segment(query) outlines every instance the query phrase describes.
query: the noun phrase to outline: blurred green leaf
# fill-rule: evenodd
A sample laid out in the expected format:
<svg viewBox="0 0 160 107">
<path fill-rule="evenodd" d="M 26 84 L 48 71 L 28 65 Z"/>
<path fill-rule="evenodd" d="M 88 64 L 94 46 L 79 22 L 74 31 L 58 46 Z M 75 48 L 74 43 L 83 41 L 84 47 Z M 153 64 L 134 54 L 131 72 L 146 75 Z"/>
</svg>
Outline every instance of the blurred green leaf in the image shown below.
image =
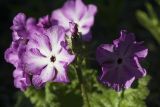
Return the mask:
<svg viewBox="0 0 160 107">
<path fill-rule="evenodd" d="M 160 23 L 155 11 L 154 10 L 151 4 L 147 3 L 146 2 L 146 6 L 148 14 L 146 12 L 139 10 L 136 12 L 137 19 L 141 25 L 147 29 L 153 36 L 157 41 L 160 45 Z"/>
</svg>

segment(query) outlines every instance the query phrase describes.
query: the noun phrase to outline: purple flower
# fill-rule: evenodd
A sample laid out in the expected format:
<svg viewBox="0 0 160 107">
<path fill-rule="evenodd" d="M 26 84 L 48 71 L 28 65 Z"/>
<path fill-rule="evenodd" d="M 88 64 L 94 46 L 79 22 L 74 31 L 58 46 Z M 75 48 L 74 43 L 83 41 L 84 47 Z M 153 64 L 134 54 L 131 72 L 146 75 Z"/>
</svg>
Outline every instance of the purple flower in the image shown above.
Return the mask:
<svg viewBox="0 0 160 107">
<path fill-rule="evenodd" d="M 36 23 L 35 19 L 31 18 L 29 18 L 27 19 L 24 13 L 18 13 L 13 20 L 13 26 L 11 28 L 13 31 L 12 36 L 13 34 L 13 40 L 17 40 L 18 39 L 21 37 L 22 38 L 27 38 L 27 36 L 29 36 L 33 31 L 34 30 L 36 29 Z"/>
<path fill-rule="evenodd" d="M 39 21 L 37 25 L 42 28 L 47 29 L 51 27 L 52 27 L 52 26 L 57 24 L 56 21 L 52 20 L 49 15 L 47 15 L 39 19 Z"/>
<path fill-rule="evenodd" d="M 10 63 L 14 65 L 15 69 L 13 75 L 14 73 L 14 83 L 15 87 L 20 88 L 23 92 L 29 85 L 30 87 L 30 82 L 29 75 L 27 74 L 22 70 L 20 57 L 21 55 L 21 51 L 25 50 L 27 42 L 28 44 L 28 39 L 31 33 L 38 30 L 35 30 L 35 20 L 32 18 L 26 19 L 26 18 L 25 14 L 21 13 L 18 13 L 13 20 L 13 26 L 10 28 L 13 30 L 12 37 L 13 35 L 13 40 L 10 47 L 5 51 L 5 56 L 4 54 L 5 60 L 9 63 Z"/>
<path fill-rule="evenodd" d="M 38 24 L 36 22 L 33 18 L 26 18 L 25 14 L 21 13 L 20 13 L 15 16 L 15 17 L 13 21 L 13 25 L 11 28 L 13 32 L 12 34 L 13 38 L 13 40 L 10 47 L 5 51 L 5 60 L 15 66 L 15 69 L 13 73 L 15 87 L 21 89 L 23 92 L 28 87 L 31 85 L 30 79 L 32 76 L 32 82 L 37 88 L 43 86 L 43 84 L 47 82 L 48 81 L 59 82 L 63 82 L 65 83 L 69 81 L 68 77 L 67 76 L 67 69 L 68 65 L 72 62 L 75 56 L 74 55 L 70 55 L 64 47 L 63 47 L 65 43 L 65 32 L 63 28 L 58 26 L 51 27 L 54 25 L 54 21 L 53 21 L 47 16 L 40 18 Z"/>
<path fill-rule="evenodd" d="M 15 87 L 20 89 L 21 91 L 25 91 L 27 88 L 28 87 L 31 85 L 30 79 L 29 76 L 30 78 L 29 74 L 25 73 L 22 69 L 22 67 L 18 67 L 14 70 L 13 75 L 14 79 L 14 83 Z"/>
<path fill-rule="evenodd" d="M 83 0 L 68 0 L 61 9 L 56 9 L 58 10 L 53 11 L 52 15 L 52 19 L 55 20 L 57 20 L 59 25 L 63 26 L 67 32 L 68 35 L 70 35 L 70 30 L 69 32 L 70 27 L 69 23 L 72 22 L 77 24 L 78 26 L 78 32 L 79 32 L 83 35 L 82 38 L 82 39 L 87 41 L 91 39 L 90 29 L 93 25 L 94 21 L 94 17 L 97 11 L 97 7 L 96 6 L 91 4 L 86 6 L 82 1 Z"/>
<path fill-rule="evenodd" d="M 12 37 L 13 35 L 13 40 L 11 44 L 10 48 L 7 49 L 5 53 L 5 60 L 10 63 L 14 65 L 16 67 L 18 66 L 19 62 L 19 58 L 18 53 L 19 55 L 19 50 L 23 48 L 26 44 L 28 40 L 27 39 L 28 34 L 26 30 L 26 28 L 30 26 L 32 24 L 30 23 L 31 21 L 29 18 L 28 21 L 29 22 L 26 22 L 26 16 L 22 13 L 18 13 L 20 14 L 17 14 L 13 20 L 13 26 L 10 28 L 13 30 Z M 29 24 L 25 24 L 27 23 L 28 23 Z"/>
<path fill-rule="evenodd" d="M 135 36 L 131 33 L 127 33 L 125 30 L 121 31 L 120 38 L 113 41 L 113 44 L 104 44 L 100 45 L 97 49 L 96 56 L 97 60 L 101 66 L 102 67 L 102 71 L 100 76 L 99 79 L 103 84 L 108 86 L 111 87 L 117 91 L 119 91 L 123 89 L 124 88 L 129 88 L 134 80 L 144 76 L 146 75 L 146 70 L 143 68 L 141 66 L 139 62 L 140 61 L 146 57 L 148 52 L 148 49 L 143 46 L 143 42 L 136 42 L 135 40 Z"/>
<path fill-rule="evenodd" d="M 5 52 L 5 59 L 7 62 L 13 64 L 16 68 L 19 64 L 19 60 L 20 62 L 19 57 L 19 52 L 22 48 L 23 49 L 26 44 L 25 42 L 27 42 L 27 41 L 20 39 L 17 40 L 12 42 L 11 47 L 10 45 L 10 49 L 9 47 Z"/>
<path fill-rule="evenodd" d="M 23 68 L 26 73 L 33 75 L 32 82 L 34 86 L 38 88 L 43 86 L 46 82 L 50 81 L 55 82 L 63 82 L 65 83 L 69 81 L 68 77 L 67 76 L 67 68 L 69 64 L 73 61 L 75 56 L 74 55 L 70 55 L 65 48 L 61 45 L 65 40 L 65 32 L 63 28 L 59 26 L 55 26 L 48 29 L 47 29 L 46 33 L 42 34 L 43 33 L 34 33 L 28 43 L 25 51 L 22 52 L 23 55 L 22 56 Z"/>
<path fill-rule="evenodd" d="M 15 67 L 16 68 L 13 73 L 14 79 L 14 84 L 16 88 L 20 88 L 21 90 L 22 91 L 23 91 L 28 87 L 30 86 L 30 82 L 29 75 L 27 74 L 22 70 L 21 63 L 19 56 L 20 54 L 19 52 L 25 49 L 25 46 L 27 41 L 22 39 L 18 39 L 18 40 L 12 42 L 11 46 L 5 51 L 5 60 L 9 63 L 13 64 Z"/>
<path fill-rule="evenodd" d="M 12 31 L 13 40 L 11 44 L 10 48 L 7 49 L 5 53 L 5 60 L 10 63 L 14 65 L 16 67 L 18 66 L 19 62 L 19 52 L 20 50 L 25 48 L 25 44 L 26 45 L 28 41 L 30 36 L 35 32 L 39 32 L 37 27 L 36 26 L 35 20 L 32 18 L 28 18 L 27 20 L 25 14 L 21 13 L 20 13 L 18 14 L 17 14 L 13 20 L 13 26 L 11 28 L 13 32 Z"/>
</svg>

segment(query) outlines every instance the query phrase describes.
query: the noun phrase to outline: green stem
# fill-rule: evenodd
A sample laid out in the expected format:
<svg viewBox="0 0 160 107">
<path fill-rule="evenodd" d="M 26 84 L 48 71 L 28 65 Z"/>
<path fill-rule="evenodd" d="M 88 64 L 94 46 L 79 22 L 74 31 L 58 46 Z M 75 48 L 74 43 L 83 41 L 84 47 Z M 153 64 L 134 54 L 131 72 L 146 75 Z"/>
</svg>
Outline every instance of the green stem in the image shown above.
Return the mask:
<svg viewBox="0 0 160 107">
<path fill-rule="evenodd" d="M 82 70 L 81 69 L 83 58 L 84 54 L 83 56 L 84 50 L 84 46 L 82 41 L 82 37 L 81 39 L 82 35 L 80 34 L 76 34 L 78 35 L 74 35 L 71 39 L 70 37 L 71 44 L 70 42 L 71 45 L 70 46 L 72 50 L 73 53 L 76 54 L 77 57 L 76 58 L 75 65 L 74 65 L 76 72 L 79 82 L 81 89 L 82 96 L 84 104 L 84 107 L 91 107 L 89 101 L 85 86 L 85 82 L 83 76 Z"/>
<path fill-rule="evenodd" d="M 124 95 L 124 89 L 120 94 L 120 100 L 118 104 L 118 107 L 121 107 L 121 103 L 123 99 Z"/>
<path fill-rule="evenodd" d="M 84 103 L 84 107 L 91 107 L 89 101 L 88 96 L 86 91 L 84 82 L 82 72 L 80 68 L 76 67 L 77 76 L 81 87 L 81 91 Z"/>
</svg>

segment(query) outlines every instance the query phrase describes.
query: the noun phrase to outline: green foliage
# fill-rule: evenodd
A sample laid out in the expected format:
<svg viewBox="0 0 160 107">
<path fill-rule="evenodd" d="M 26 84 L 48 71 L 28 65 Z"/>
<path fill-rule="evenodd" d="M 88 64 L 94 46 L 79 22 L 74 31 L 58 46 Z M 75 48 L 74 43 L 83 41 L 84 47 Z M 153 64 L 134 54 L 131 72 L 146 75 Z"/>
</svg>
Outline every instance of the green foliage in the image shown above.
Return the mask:
<svg viewBox="0 0 160 107">
<path fill-rule="evenodd" d="M 152 34 L 159 44 L 160 44 L 160 22 L 157 15 L 152 6 L 150 3 L 146 3 L 146 5 L 147 13 L 141 10 L 138 10 L 136 14 L 138 20 L 140 24 L 148 30 Z M 160 0 L 156 0 L 158 5 L 160 6 Z"/>
<path fill-rule="evenodd" d="M 35 107 L 51 107 L 55 106 L 53 107 L 58 107 L 59 103 L 57 103 L 57 98 L 54 93 L 53 91 L 52 93 L 51 84 L 52 83 L 48 83 L 45 87 L 45 89 L 40 90 L 34 89 L 36 88 L 31 87 L 28 89 L 27 90 L 25 93 L 26 97 L 29 97 L 32 103 L 35 104 Z"/>
<path fill-rule="evenodd" d="M 138 81 L 138 87 L 134 89 L 129 89 L 124 91 L 124 94 L 122 100 L 120 104 L 120 107 L 146 107 L 145 101 L 144 101 L 148 95 L 149 93 L 149 89 L 148 91 L 147 85 L 150 79 L 150 76 L 147 76 L 143 78 Z"/>
<path fill-rule="evenodd" d="M 17 99 L 16 103 L 14 107 L 33 107 L 33 105 L 31 104 L 29 99 L 27 98 L 26 97 L 23 92 L 17 92 L 16 95 Z"/>
<path fill-rule="evenodd" d="M 31 103 L 35 106 L 33 107 L 69 107 L 73 106 L 80 107 L 82 106 L 82 100 L 79 88 L 77 87 L 78 83 L 77 79 L 75 79 L 74 72 L 75 71 L 71 68 L 69 69 L 74 71 L 73 72 L 69 72 L 69 75 L 71 79 L 73 79 L 71 83 L 67 84 L 51 83 L 47 83 L 43 89 L 36 89 L 33 87 L 28 88 L 25 92 L 25 96 L 30 99 Z M 15 106 L 17 107 L 21 107 L 21 105 L 19 104 L 15 104 L 20 106 Z M 16 103 L 19 103 L 20 101 L 23 102 L 23 100 L 21 100 Z"/>
<path fill-rule="evenodd" d="M 89 100 L 91 107 L 146 107 L 145 100 L 149 93 L 149 90 L 147 89 L 147 85 L 150 79 L 150 76 L 147 76 L 141 79 L 139 79 L 138 84 L 135 88 L 131 88 L 122 92 L 116 92 L 113 90 L 103 86 L 97 81 L 96 76 L 97 74 L 95 70 L 91 69 L 83 69 L 83 74 L 85 78 L 86 88 L 86 89 L 88 93 Z M 49 83 L 46 85 L 44 89 L 42 89 L 38 90 L 32 87 L 29 88 L 25 93 L 26 97 L 28 97 L 34 106 L 35 107 L 81 107 L 83 106 L 83 102 L 80 91 L 80 87 L 77 80 L 74 75 L 75 75 L 74 69 L 70 68 L 70 72 L 71 83 L 67 84 L 68 85 L 63 84 Z M 25 100 L 26 98 L 22 98 L 19 102 L 23 102 L 23 99 Z M 21 107 L 19 103 L 19 106 L 15 106 L 17 107 Z"/>
<path fill-rule="evenodd" d="M 144 101 L 148 95 L 149 93 L 149 89 L 148 91 L 147 85 L 150 79 L 150 76 L 147 76 L 143 78 L 138 81 L 138 86 L 136 88 L 132 88 L 125 90 L 122 92 L 115 92 L 115 91 L 111 89 L 107 89 L 107 88 L 97 83 L 96 85 L 95 83 L 95 87 L 98 89 L 90 94 L 91 102 L 92 107 L 146 107 L 145 101 Z"/>
</svg>

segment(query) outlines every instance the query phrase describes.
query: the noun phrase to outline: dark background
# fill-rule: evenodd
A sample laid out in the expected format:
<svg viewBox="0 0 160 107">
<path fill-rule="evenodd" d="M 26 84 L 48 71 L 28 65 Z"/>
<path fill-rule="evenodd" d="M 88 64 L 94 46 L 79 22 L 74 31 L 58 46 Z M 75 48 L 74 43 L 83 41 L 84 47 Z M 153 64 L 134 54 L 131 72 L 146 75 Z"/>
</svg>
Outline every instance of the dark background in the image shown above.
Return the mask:
<svg viewBox="0 0 160 107">
<path fill-rule="evenodd" d="M 136 11 L 140 9 L 145 11 L 144 3 L 149 2 L 154 6 L 155 11 L 159 14 L 160 10 L 154 0 L 82 0 L 86 3 L 92 3 L 98 5 L 98 11 L 95 22 L 94 26 L 92 29 L 93 37 L 93 41 L 99 42 L 97 44 L 106 43 L 111 43 L 113 39 L 117 38 L 118 34 L 121 29 L 126 29 L 131 32 L 134 32 L 137 40 L 141 41 L 145 41 L 145 45 L 149 48 L 150 51 L 145 63 L 148 73 L 152 78 L 148 86 L 150 90 L 150 94 L 146 100 L 148 107 L 160 107 L 160 66 L 159 68 L 160 62 L 160 48 L 158 44 L 151 34 L 138 23 L 135 16 Z M 14 88 L 13 81 L 12 73 L 14 69 L 12 65 L 5 62 L 4 57 L 4 51 L 9 47 L 12 40 L 10 26 L 12 25 L 12 21 L 15 15 L 20 12 L 24 12 L 27 16 L 31 16 L 37 18 L 51 13 L 55 9 L 61 7 L 65 0 L 0 0 L 0 107 L 13 107 L 16 102 L 16 92 L 20 90 Z"/>
</svg>

